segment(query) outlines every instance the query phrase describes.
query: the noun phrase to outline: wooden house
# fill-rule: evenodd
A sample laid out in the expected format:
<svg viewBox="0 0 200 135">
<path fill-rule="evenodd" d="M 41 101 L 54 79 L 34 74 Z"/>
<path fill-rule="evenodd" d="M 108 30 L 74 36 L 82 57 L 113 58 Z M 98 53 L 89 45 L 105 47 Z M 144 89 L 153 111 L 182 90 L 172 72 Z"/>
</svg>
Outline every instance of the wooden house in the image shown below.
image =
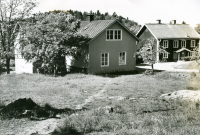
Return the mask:
<svg viewBox="0 0 200 135">
<path fill-rule="evenodd" d="M 136 51 L 136 44 L 139 40 L 138 39 L 128 28 L 123 25 L 117 20 L 93 20 L 93 16 L 91 14 L 88 18 L 88 20 L 86 21 L 82 21 L 80 25 L 80 28 L 78 32 L 79 33 L 83 35 L 87 35 L 91 40 L 89 42 L 88 54 L 89 60 L 88 64 L 80 60 L 76 60 L 72 62 L 71 62 L 70 58 L 66 60 L 66 64 L 67 66 L 76 68 L 81 69 L 87 69 L 88 73 L 96 74 L 101 73 L 105 73 L 117 71 L 127 71 L 134 70 L 136 65 L 136 59 L 134 55 Z M 16 59 L 15 57 L 16 63 L 16 73 L 33 73 L 34 68 L 33 63 L 25 61 L 21 56 L 21 54 L 16 50 L 20 47 L 18 46 L 15 51 Z M 15 44 L 18 44 L 17 40 Z"/>
<path fill-rule="evenodd" d="M 160 55 L 157 55 L 157 61 L 159 61 L 163 59 L 165 59 L 168 61 L 176 61 L 186 58 L 184 57 L 188 57 L 194 54 L 193 52 L 194 48 L 198 46 L 200 42 L 200 36 L 190 25 L 186 24 L 176 24 L 176 19 L 175 21 L 174 19 L 172 24 L 169 24 L 161 23 L 161 20 L 158 20 L 158 23 L 149 23 L 144 25 L 137 34 L 137 36 L 139 39 L 141 41 L 148 38 L 153 37 L 156 39 L 157 43 L 156 42 L 156 47 L 158 47 L 158 45 L 161 45 L 166 49 L 167 53 L 164 53 Z M 141 42 L 139 42 L 137 46 L 137 50 L 140 49 L 141 45 Z"/>
<path fill-rule="evenodd" d="M 126 71 L 133 70 L 135 69 L 136 61 L 134 54 L 136 51 L 136 44 L 139 40 L 138 39 L 128 28 L 123 25 L 117 20 L 92 20 L 93 16 L 90 16 L 90 20 L 86 22 L 82 22 L 81 27 L 79 31 L 82 35 L 86 35 L 91 39 L 89 42 L 89 59 L 88 72 L 96 74 L 97 73 L 103 73 L 117 71 Z"/>
</svg>

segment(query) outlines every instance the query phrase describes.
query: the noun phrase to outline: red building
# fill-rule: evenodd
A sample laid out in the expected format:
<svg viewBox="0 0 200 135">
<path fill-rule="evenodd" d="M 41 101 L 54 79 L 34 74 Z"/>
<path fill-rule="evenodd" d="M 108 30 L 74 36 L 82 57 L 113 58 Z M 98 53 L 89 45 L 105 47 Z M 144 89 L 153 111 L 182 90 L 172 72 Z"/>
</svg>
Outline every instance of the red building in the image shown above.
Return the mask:
<svg viewBox="0 0 200 135">
<path fill-rule="evenodd" d="M 174 20 L 174 23 L 170 24 L 161 23 L 161 20 L 158 20 L 158 23 L 149 23 L 144 25 L 137 34 L 137 36 L 140 40 L 141 41 L 148 38 L 153 37 L 155 38 L 157 42 L 157 46 L 160 45 L 162 45 L 166 50 L 168 52 L 160 55 L 157 55 L 157 61 L 162 60 L 163 58 L 167 60 L 168 61 L 175 61 L 183 59 L 183 58 L 191 56 L 193 53 L 194 48 L 198 46 L 200 42 L 200 36 L 190 25 L 186 24 L 176 24 L 176 20 Z M 137 46 L 137 51 L 141 46 L 140 42 Z"/>
</svg>

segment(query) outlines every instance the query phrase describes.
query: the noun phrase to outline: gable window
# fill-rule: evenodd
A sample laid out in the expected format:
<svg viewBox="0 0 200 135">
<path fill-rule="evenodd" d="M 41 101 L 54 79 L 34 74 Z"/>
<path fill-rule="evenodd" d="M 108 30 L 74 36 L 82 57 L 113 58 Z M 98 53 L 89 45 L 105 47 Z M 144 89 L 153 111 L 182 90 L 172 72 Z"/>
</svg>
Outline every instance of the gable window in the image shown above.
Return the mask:
<svg viewBox="0 0 200 135">
<path fill-rule="evenodd" d="M 168 40 L 163 40 L 163 46 L 164 48 L 168 48 Z"/>
<path fill-rule="evenodd" d="M 109 53 L 101 53 L 101 67 L 109 66 Z"/>
<path fill-rule="evenodd" d="M 178 48 L 178 40 L 174 40 L 173 43 L 173 48 Z"/>
<path fill-rule="evenodd" d="M 191 40 L 191 47 L 195 47 L 195 40 Z"/>
<path fill-rule="evenodd" d="M 126 52 L 119 52 L 119 65 L 126 65 Z"/>
<path fill-rule="evenodd" d="M 163 53 L 163 58 L 168 58 L 168 53 Z"/>
<path fill-rule="evenodd" d="M 106 37 L 107 41 L 110 40 L 122 40 L 122 30 L 116 29 L 107 29 L 107 31 L 106 35 L 107 33 Z"/>
<path fill-rule="evenodd" d="M 186 40 L 182 40 L 181 42 L 181 46 L 182 48 L 186 48 Z"/>
</svg>

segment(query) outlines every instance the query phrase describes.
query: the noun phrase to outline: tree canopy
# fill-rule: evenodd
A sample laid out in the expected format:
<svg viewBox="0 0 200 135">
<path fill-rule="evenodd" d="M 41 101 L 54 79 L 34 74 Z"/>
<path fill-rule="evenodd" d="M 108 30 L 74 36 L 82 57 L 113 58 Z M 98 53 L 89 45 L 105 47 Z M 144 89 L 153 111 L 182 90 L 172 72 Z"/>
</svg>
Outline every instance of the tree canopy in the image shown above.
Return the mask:
<svg viewBox="0 0 200 135">
<path fill-rule="evenodd" d="M 200 24 L 197 24 L 195 28 L 195 29 L 200 35 Z"/>
<path fill-rule="evenodd" d="M 9 74 L 10 72 L 9 68 L 10 62 L 10 58 L 13 57 L 14 53 L 13 52 L 14 44 L 16 36 L 17 31 L 18 33 L 19 27 L 18 23 L 30 15 L 32 10 L 37 4 L 35 1 L 36 0 L 0 0 L 0 55 L 1 59 L 5 59 L 6 61 L 7 73 Z"/>
<path fill-rule="evenodd" d="M 157 55 L 161 54 L 162 53 L 166 53 L 165 49 L 159 44 L 158 48 L 157 46 L 157 42 L 156 39 L 152 37 L 153 38 L 149 38 L 141 41 L 142 43 L 140 44 L 142 44 L 141 48 L 137 53 L 136 51 L 136 55 L 138 55 L 138 57 L 143 59 L 144 63 L 149 63 L 151 66 L 153 71 L 153 64 L 157 63 L 155 62 L 160 62 L 157 59 Z"/>
<path fill-rule="evenodd" d="M 32 21 L 26 22 L 22 24 L 24 26 L 21 28 L 20 35 L 21 35 L 20 40 L 20 48 L 22 55 L 27 61 L 32 60 L 32 61 L 41 60 L 45 66 L 45 64 L 49 65 L 49 64 L 53 65 L 54 74 L 55 72 L 56 74 L 56 69 L 61 66 L 62 66 L 66 65 L 63 62 L 65 55 L 69 55 L 75 57 L 81 54 L 84 47 L 85 49 L 89 40 L 87 37 L 77 34 L 77 28 L 78 30 L 80 24 L 80 20 L 78 20 L 73 16 L 71 14 L 67 14 L 62 12 L 59 13 L 37 14 L 32 18 Z"/>
<path fill-rule="evenodd" d="M 67 15 L 68 13 L 73 15 L 76 19 L 80 19 L 82 21 L 86 21 L 88 13 L 89 14 L 93 14 L 94 16 L 94 20 L 109 20 L 118 19 L 119 21 L 120 22 L 127 27 L 135 34 L 138 32 L 141 26 L 142 25 L 140 25 L 136 22 L 132 20 L 129 20 L 128 16 L 127 18 L 126 18 L 119 15 L 118 16 L 116 12 L 114 12 L 111 16 L 108 12 L 104 13 L 101 13 L 98 9 L 97 12 L 93 12 L 91 9 L 90 13 L 86 12 L 83 12 L 83 13 L 79 11 L 68 10 L 68 11 L 59 10 L 55 10 L 53 11 L 49 11 L 52 12 L 57 13 L 61 12 L 65 12 Z"/>
</svg>

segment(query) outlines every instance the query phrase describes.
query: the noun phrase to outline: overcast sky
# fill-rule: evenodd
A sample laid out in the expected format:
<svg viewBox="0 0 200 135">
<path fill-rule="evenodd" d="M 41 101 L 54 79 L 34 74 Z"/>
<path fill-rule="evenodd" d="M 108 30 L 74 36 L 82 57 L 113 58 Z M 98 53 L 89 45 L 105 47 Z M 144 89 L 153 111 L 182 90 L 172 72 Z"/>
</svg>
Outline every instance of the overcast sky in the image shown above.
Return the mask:
<svg viewBox="0 0 200 135">
<path fill-rule="evenodd" d="M 115 12 L 119 15 L 120 15 L 126 18 L 127 17 L 130 19 L 135 21 L 142 25 L 145 23 L 157 23 L 156 19 L 161 19 L 162 23 L 169 23 L 171 19 L 172 20 L 177 20 L 177 23 L 182 23 L 182 21 L 184 21 L 188 24 L 195 28 L 196 24 L 200 24 L 200 0 L 37 0 L 39 3 L 38 7 L 35 8 L 34 12 L 43 12 L 55 10 L 70 10 L 68 9 L 74 10 L 90 12 L 91 9 L 94 13 L 98 10 L 102 13 L 108 12 L 108 13 L 112 15 L 114 11 Z"/>
</svg>

